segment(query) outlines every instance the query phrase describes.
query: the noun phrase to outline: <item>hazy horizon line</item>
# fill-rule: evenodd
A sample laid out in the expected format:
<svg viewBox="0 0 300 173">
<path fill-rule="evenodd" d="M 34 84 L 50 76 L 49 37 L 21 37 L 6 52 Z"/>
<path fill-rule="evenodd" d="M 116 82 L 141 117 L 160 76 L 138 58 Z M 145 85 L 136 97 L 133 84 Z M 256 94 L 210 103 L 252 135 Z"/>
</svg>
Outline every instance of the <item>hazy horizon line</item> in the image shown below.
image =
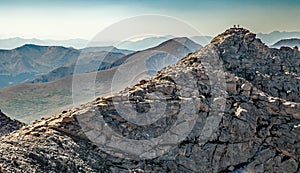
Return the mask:
<svg viewBox="0 0 300 173">
<path fill-rule="evenodd" d="M 77 37 L 75 38 L 68 38 L 60 39 L 52 38 L 32 37 L 20 36 L 2 37 L 0 35 L 0 40 L 13 39 L 25 39 L 29 40 L 33 39 L 42 40 L 62 41 L 75 40 L 83 40 L 88 41 L 93 39 L 90 38 Z M 186 36 L 182 36 L 166 35 L 162 35 L 160 36 L 154 36 L 144 37 L 143 39 L 149 38 L 162 37 L 170 36 L 175 37 L 188 37 L 188 38 L 200 36 L 207 37 L 214 37 L 218 35 L 202 35 Z M 263 34 L 267 35 L 275 32 L 284 33 L 300 33 L 300 29 L 299 31 L 285 31 L 275 30 L 267 33 L 259 32 L 254 34 Z M 112 41 L 118 41 L 116 40 L 109 40 Z M 222 32 L 218 33 L 221 34 Z M 223 33 L 225 31 L 224 29 Z"/>
</svg>

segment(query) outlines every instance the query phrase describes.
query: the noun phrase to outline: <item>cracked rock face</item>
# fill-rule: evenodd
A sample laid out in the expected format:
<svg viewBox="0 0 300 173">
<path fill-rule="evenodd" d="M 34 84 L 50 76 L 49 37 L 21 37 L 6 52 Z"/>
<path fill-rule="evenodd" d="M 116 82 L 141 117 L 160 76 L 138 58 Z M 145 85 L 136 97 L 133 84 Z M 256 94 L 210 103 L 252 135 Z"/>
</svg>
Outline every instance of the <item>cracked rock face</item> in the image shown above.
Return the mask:
<svg viewBox="0 0 300 173">
<path fill-rule="evenodd" d="M 0 171 L 9 172 L 290 172 L 299 172 L 300 142 L 299 64 L 300 53 L 294 50 L 286 49 L 277 50 L 268 48 L 249 31 L 241 28 L 232 28 L 213 39 L 211 44 L 184 58 L 175 64 L 165 68 L 148 81 L 142 81 L 132 88 L 128 88 L 113 96 L 104 98 L 99 98 L 78 108 L 41 120 L 1 138 L 0 153 Z M 171 132 L 167 139 L 158 137 Z M 220 65 L 224 66 L 224 70 L 215 68 Z M 150 145 L 152 149 L 144 151 Z M 213 68 L 208 68 L 207 61 Z"/>
<path fill-rule="evenodd" d="M 3 114 L 0 109 L 0 136 L 2 136 L 12 132 L 21 128 L 24 124 L 16 120 L 12 120 L 4 114 Z"/>
<path fill-rule="evenodd" d="M 298 50 L 286 47 L 279 50 L 277 49 L 270 49 L 258 39 L 256 39 L 254 34 L 247 30 L 243 29 L 228 29 L 225 33 L 221 34 L 212 41 L 212 44 L 218 47 L 220 53 L 220 57 L 224 62 L 224 67 L 229 71 L 237 76 L 245 79 L 252 83 L 256 87 L 264 92 L 273 96 L 285 99 L 294 102 L 300 102 L 300 55 Z"/>
</svg>

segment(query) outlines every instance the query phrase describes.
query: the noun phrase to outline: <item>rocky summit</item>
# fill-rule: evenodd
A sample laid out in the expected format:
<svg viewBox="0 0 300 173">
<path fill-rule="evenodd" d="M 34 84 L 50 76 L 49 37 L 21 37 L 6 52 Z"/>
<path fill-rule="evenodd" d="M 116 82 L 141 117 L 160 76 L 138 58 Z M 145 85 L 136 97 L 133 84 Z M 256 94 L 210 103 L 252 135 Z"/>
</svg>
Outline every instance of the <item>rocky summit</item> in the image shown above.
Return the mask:
<svg viewBox="0 0 300 173">
<path fill-rule="evenodd" d="M 0 109 L 0 136 L 2 136 L 12 132 L 16 130 L 18 130 L 24 125 L 26 124 L 20 122 L 16 120 L 13 120 L 8 117 L 3 113 L 2 113 Z"/>
<path fill-rule="evenodd" d="M 268 94 L 294 102 L 300 102 L 300 82 L 299 78 L 300 74 L 300 55 L 298 50 L 286 47 L 279 49 L 270 49 L 258 39 L 254 38 L 257 36 L 246 29 L 230 29 L 212 40 L 212 42 L 218 49 L 220 53 L 220 58 L 223 60 L 226 70 L 235 75 L 243 78 L 252 83 L 257 88 Z"/>
<path fill-rule="evenodd" d="M 74 109 L 43 119 L 1 138 L 0 153 L 0 172 L 187 172 L 286 172 L 291 173 L 300 171 L 300 136 L 299 71 L 300 53 L 296 50 L 287 48 L 281 49 L 270 49 L 251 32 L 242 28 L 231 28 L 213 39 L 209 45 L 187 56 L 176 63 L 163 69 L 148 81 L 142 81 L 138 84 L 110 97 L 100 98 Z"/>
</svg>

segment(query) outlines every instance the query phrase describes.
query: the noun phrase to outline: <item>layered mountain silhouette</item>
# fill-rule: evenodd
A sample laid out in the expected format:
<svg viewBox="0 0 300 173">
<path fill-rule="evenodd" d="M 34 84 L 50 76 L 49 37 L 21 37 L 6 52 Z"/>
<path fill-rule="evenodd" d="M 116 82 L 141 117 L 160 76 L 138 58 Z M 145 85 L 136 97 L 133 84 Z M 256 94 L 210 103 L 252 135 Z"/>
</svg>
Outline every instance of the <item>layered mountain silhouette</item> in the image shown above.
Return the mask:
<svg viewBox="0 0 300 173">
<path fill-rule="evenodd" d="M 277 31 L 273 31 L 273 32 L 265 34 L 263 33 L 259 33 L 258 32 L 257 37 L 263 40 L 263 42 L 267 44 L 268 45 L 272 45 L 279 41 L 283 39 L 300 38 L 300 32 L 290 32 L 282 31 L 284 32 Z"/>
<path fill-rule="evenodd" d="M 191 40 L 201 45 L 205 46 L 210 43 L 210 41 L 214 38 L 211 36 L 194 36 L 190 38 Z"/>
<path fill-rule="evenodd" d="M 79 72 L 81 73 L 85 73 L 94 72 L 107 69 L 115 62 L 126 55 L 127 54 L 119 53 L 102 51 L 100 52 L 87 52 L 81 53 L 79 57 L 83 58 L 84 59 L 84 63 L 80 64 L 77 65 L 77 68 L 83 69 Z M 27 82 L 28 83 L 41 83 L 54 81 L 65 77 L 73 75 L 75 70 L 75 67 L 78 62 L 77 61 L 70 64 L 67 64 L 63 66 L 61 66 L 52 70 L 46 74 L 37 76 L 33 79 Z M 96 62 L 101 62 L 100 64 Z"/>
<path fill-rule="evenodd" d="M 300 47 L 300 39 L 296 38 L 293 38 L 289 39 L 283 39 L 279 41 L 272 45 L 272 47 L 276 48 L 285 47 L 292 47 L 290 48 L 296 47 L 294 46 Z"/>
<path fill-rule="evenodd" d="M 56 46 L 71 47 L 79 49 L 82 48 L 86 47 L 87 43 L 88 45 L 88 40 L 80 39 L 59 40 L 43 40 L 34 38 L 32 39 L 28 39 L 17 37 L 14 38 L 0 39 L 0 49 L 15 49 L 15 48 L 23 46 L 25 44 L 32 44 L 44 46 Z"/>
<path fill-rule="evenodd" d="M 136 67 L 140 67 L 144 70 L 150 71 L 147 74 L 143 75 L 138 80 L 147 79 L 153 75 L 164 67 L 174 63 L 189 53 L 190 53 L 202 47 L 201 46 L 186 38 L 174 38 L 163 43 L 155 47 L 123 56 L 124 51 L 112 49 L 108 52 L 104 51 L 94 53 L 89 47 L 80 57 L 84 60 L 83 63 L 75 62 L 69 63 L 70 65 L 57 68 L 44 75 L 38 76 L 33 80 L 27 83 L 1 89 L 0 90 L 0 97 L 3 98 L 0 102 L 2 109 L 6 112 L 8 112 L 16 118 L 28 123 L 32 121 L 53 113 L 58 113 L 63 108 L 72 106 L 72 80 L 75 66 L 81 69 L 79 76 L 84 79 L 94 75 L 98 69 L 99 71 L 95 82 L 97 95 L 102 96 L 107 95 L 111 93 L 111 81 L 118 68 L 132 68 L 132 63 Z M 140 81 L 127 81 L 121 78 L 115 92 Z"/>
<path fill-rule="evenodd" d="M 135 51 L 128 49 L 119 49 L 113 46 L 106 46 L 102 47 L 89 47 L 81 49 L 80 49 L 82 53 L 86 53 L 99 52 L 103 52 L 118 53 L 126 55 L 130 54 L 135 52 Z"/>
<path fill-rule="evenodd" d="M 150 37 L 142 39 L 135 41 L 125 41 L 121 42 L 118 46 L 120 48 L 126 49 L 133 50 L 137 51 L 151 48 L 156 46 L 164 42 L 173 38 L 175 37 L 173 36 L 170 35 L 166 36 Z"/>
<path fill-rule="evenodd" d="M 44 46 L 55 46 L 72 47 L 76 49 L 90 50 L 105 51 L 105 49 L 102 48 L 108 48 L 106 51 L 111 50 L 110 46 L 105 46 L 108 45 L 113 45 L 117 47 L 120 49 L 132 50 L 137 51 L 143 50 L 156 46 L 164 42 L 173 38 L 175 38 L 176 37 L 171 35 L 168 35 L 164 36 L 152 36 L 144 38 L 139 40 L 133 41 L 134 40 L 125 41 L 121 41 L 116 46 L 115 44 L 117 43 L 103 40 L 103 43 L 101 42 L 94 43 L 87 40 L 81 39 L 59 40 L 51 40 L 31 39 L 17 38 L 0 39 L 0 49 L 12 49 L 23 46 L 25 44 L 32 44 Z M 212 38 L 211 36 L 192 36 L 194 37 L 190 37 L 190 39 L 199 44 L 204 45 L 208 44 Z M 91 46 L 95 46 L 91 48 L 90 49 Z M 119 53 L 123 53 L 125 52 L 121 52 Z M 90 46 L 87 48 L 85 47 Z"/>
<path fill-rule="evenodd" d="M 0 87 L 8 86 L 14 84 L 22 83 L 27 80 L 33 78 L 37 74 L 45 73 L 53 69 L 72 62 L 76 61 L 76 60 L 80 53 L 80 51 L 73 49 L 63 47 L 55 46 L 40 46 L 28 44 L 21 47 L 11 50 L 0 50 L 0 62 L 1 60 L 0 69 L 0 77 L 1 83 Z"/>
<path fill-rule="evenodd" d="M 272 49 L 268 47 L 252 33 L 248 30 L 241 28 L 231 28 L 214 38 L 210 44 L 193 53 L 188 55 L 174 64 L 164 68 L 148 81 L 144 80 L 135 86 L 129 87 L 114 95 L 103 98 L 99 98 L 74 109 L 43 119 L 1 138 L 0 153 L 0 171 L 17 172 L 299 172 L 300 119 L 299 88 L 299 51 L 291 49 Z M 157 117 L 159 113 L 160 108 L 165 108 L 161 116 Z M 148 115 L 141 119 L 144 114 Z"/>
<path fill-rule="evenodd" d="M 76 49 L 80 49 L 84 48 L 89 44 L 89 40 L 80 39 L 58 40 L 43 40 L 34 38 L 32 39 L 28 39 L 16 37 L 14 38 L 0 39 L 0 49 L 13 49 L 21 46 L 25 44 L 32 44 L 46 46 L 55 46 L 72 47 Z M 126 49 L 138 51 L 138 50 L 142 50 L 153 47 L 166 41 L 175 37 L 171 35 L 167 35 L 165 36 L 157 36 L 149 37 L 135 41 L 129 40 L 131 41 L 124 41 L 115 46 L 121 49 Z M 300 32 L 274 31 L 270 33 L 258 33 L 258 38 L 262 39 L 264 43 L 268 45 L 272 45 L 279 41 L 283 39 L 300 38 Z M 209 36 L 193 36 L 189 38 L 199 44 L 203 45 L 207 45 L 213 37 Z M 107 45 L 112 45 L 115 43 L 103 40 L 103 43 L 96 43 L 97 47 Z"/>
<path fill-rule="evenodd" d="M 12 50 L 0 50 L 0 58 L 1 62 L 0 67 L 0 87 L 3 87 L 32 81 L 33 83 L 40 82 L 45 82 L 55 80 L 71 74 L 69 73 L 73 70 L 71 68 L 77 61 L 78 57 L 82 57 L 87 59 L 87 65 L 93 66 L 95 60 L 106 58 L 106 61 L 103 61 L 102 68 L 108 66 L 119 58 L 125 55 L 132 53 L 133 51 L 117 49 L 117 48 L 111 46 L 107 47 L 92 47 L 79 50 L 73 48 L 69 48 L 57 46 L 41 46 L 29 44 L 20 47 Z M 83 72 L 91 72 L 87 70 Z"/>
<path fill-rule="evenodd" d="M 192 52 L 202 47 L 202 46 L 194 42 L 187 38 L 183 37 L 184 38 L 174 38 L 160 44 L 159 45 L 152 48 L 137 52 L 121 58 L 117 61 L 112 64 L 111 67 L 118 66 L 125 63 L 129 63 L 133 61 L 141 61 L 141 63 L 145 63 L 146 61 L 146 66 L 155 66 L 157 67 L 157 71 L 164 67 L 172 64 L 179 60 L 179 59 L 187 54 Z"/>
</svg>

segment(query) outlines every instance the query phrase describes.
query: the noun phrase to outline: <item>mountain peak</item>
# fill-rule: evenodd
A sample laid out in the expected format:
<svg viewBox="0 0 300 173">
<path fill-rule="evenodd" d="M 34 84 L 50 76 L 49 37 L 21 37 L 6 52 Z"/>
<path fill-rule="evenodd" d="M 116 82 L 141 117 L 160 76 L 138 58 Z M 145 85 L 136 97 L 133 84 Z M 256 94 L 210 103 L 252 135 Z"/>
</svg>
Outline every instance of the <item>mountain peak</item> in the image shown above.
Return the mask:
<svg viewBox="0 0 300 173">
<path fill-rule="evenodd" d="M 237 63 L 240 61 L 237 59 L 247 59 L 255 57 L 257 58 L 270 57 L 271 55 L 270 49 L 260 39 L 255 36 L 257 35 L 248 30 L 244 28 L 231 28 L 229 29 L 215 37 L 211 42 L 211 44 L 217 47 L 220 52 L 223 61 L 227 62 L 230 61 L 234 61 L 232 62 Z"/>
<path fill-rule="evenodd" d="M 220 34 L 214 38 L 212 39 L 211 43 L 220 43 L 224 41 L 225 40 L 232 41 L 236 41 L 244 39 L 248 39 L 248 41 L 253 41 L 255 38 L 256 36 L 257 35 L 251 32 L 247 29 L 243 28 L 229 28 L 224 32 Z"/>
<path fill-rule="evenodd" d="M 183 46 L 191 50 L 189 51 L 191 52 L 195 51 L 202 47 L 203 46 L 198 44 L 186 37 L 175 37 L 177 38 L 173 38 L 164 42 L 154 48 L 159 48 L 161 50 L 166 50 L 168 53 L 168 49 L 169 50 L 173 47 Z M 182 56 L 184 56 L 183 54 Z"/>
<path fill-rule="evenodd" d="M 20 47 L 42 47 L 40 46 L 35 44 L 31 44 L 27 43 L 29 44 L 25 44 L 22 46 Z"/>
<path fill-rule="evenodd" d="M 21 46 L 14 49 L 14 50 L 18 50 L 31 49 L 38 49 L 43 47 L 47 47 L 45 46 L 41 46 L 34 44 L 25 44 Z"/>
</svg>

